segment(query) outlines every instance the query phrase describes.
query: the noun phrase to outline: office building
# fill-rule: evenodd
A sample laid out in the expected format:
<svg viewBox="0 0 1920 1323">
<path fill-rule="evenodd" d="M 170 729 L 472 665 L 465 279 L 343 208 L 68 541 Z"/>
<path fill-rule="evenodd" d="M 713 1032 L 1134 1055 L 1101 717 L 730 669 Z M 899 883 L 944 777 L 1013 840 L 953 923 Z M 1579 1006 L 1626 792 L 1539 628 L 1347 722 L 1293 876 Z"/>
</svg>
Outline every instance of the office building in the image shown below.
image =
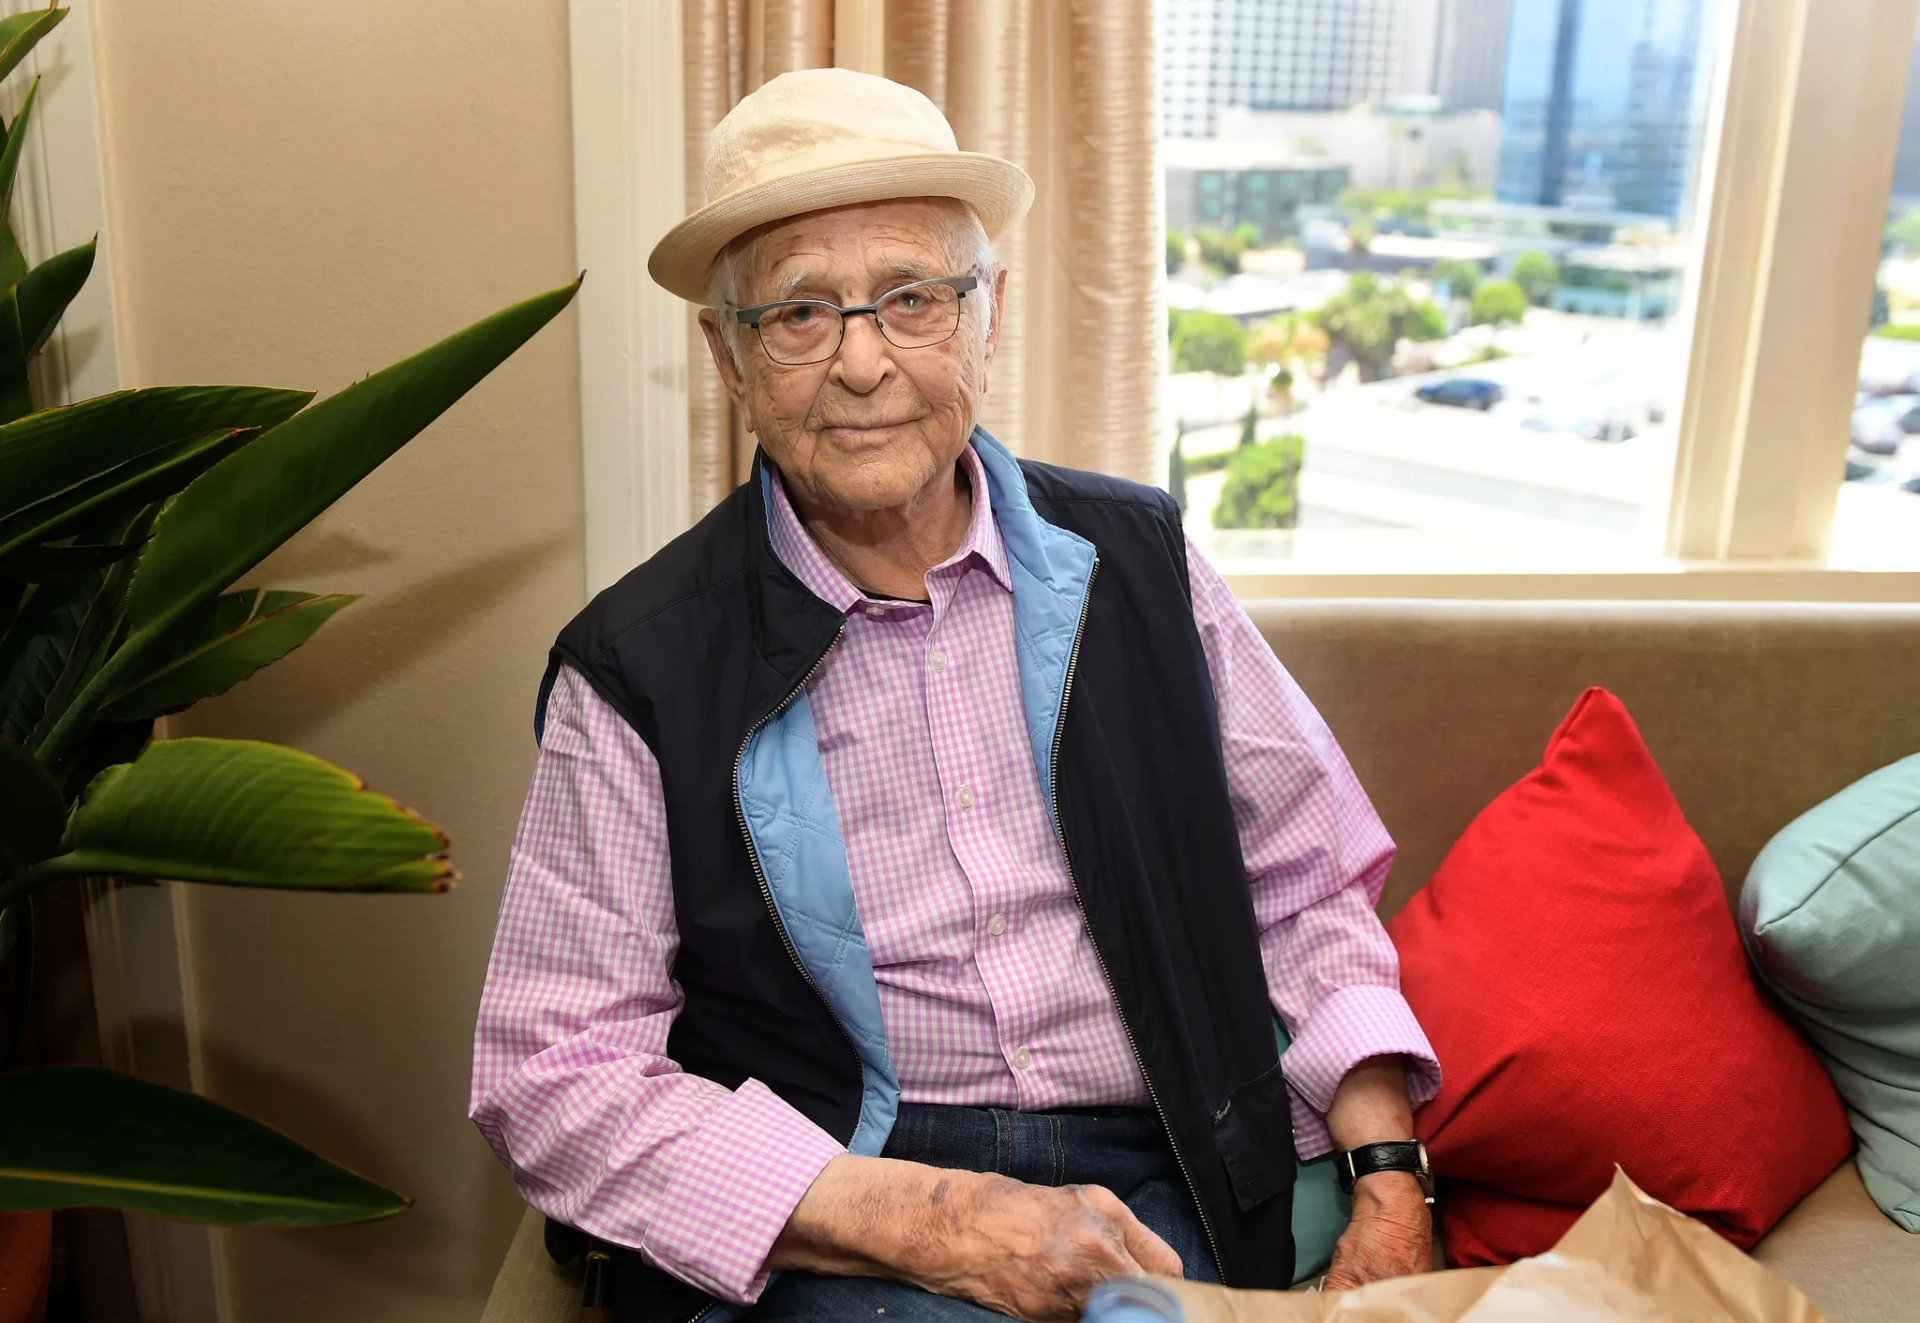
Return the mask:
<svg viewBox="0 0 1920 1323">
<path fill-rule="evenodd" d="M 1409 56 L 1408 16 L 1432 10 L 1437 0 L 1163 0 L 1156 10 L 1156 33 L 1161 60 L 1163 132 L 1168 139 L 1213 137 L 1221 108 L 1232 107 L 1295 110 L 1340 110 L 1359 102 L 1384 100 L 1403 91 L 1428 89 L 1402 86 L 1402 69 L 1412 65 L 1411 82 L 1431 81 L 1431 55 Z M 1437 23 L 1412 23 L 1414 31 L 1435 32 Z"/>
<path fill-rule="evenodd" d="M 1231 232 L 1244 223 L 1252 225 L 1258 233 L 1256 244 L 1262 246 L 1297 233 L 1296 211 L 1303 205 L 1331 206 L 1350 182 L 1348 166 L 1319 157 L 1303 155 L 1287 141 L 1251 142 L 1217 139 L 1171 140 L 1165 146 L 1166 222 L 1171 229 L 1188 232 L 1209 227 Z"/>
<path fill-rule="evenodd" d="M 1705 95 L 1711 67 L 1700 0 L 1511 0 L 1502 105 L 1503 123 L 1498 195 L 1504 201 L 1544 206 L 1624 210 L 1679 220 L 1685 208 L 1705 117 Z"/>
<path fill-rule="evenodd" d="M 1508 42 L 1508 27 L 1512 0 L 1443 0 L 1440 10 L 1433 91 L 1448 111 L 1501 110 Z"/>
</svg>

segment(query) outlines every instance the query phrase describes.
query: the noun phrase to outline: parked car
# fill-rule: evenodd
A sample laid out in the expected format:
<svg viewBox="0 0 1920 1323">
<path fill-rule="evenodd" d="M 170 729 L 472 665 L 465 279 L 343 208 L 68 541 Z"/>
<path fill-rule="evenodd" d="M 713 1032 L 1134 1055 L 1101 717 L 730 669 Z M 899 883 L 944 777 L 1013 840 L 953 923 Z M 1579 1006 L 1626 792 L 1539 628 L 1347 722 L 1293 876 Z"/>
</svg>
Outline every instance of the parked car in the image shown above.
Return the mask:
<svg viewBox="0 0 1920 1323">
<path fill-rule="evenodd" d="M 1485 412 L 1505 399 L 1505 391 L 1499 383 L 1482 378 L 1466 377 L 1453 377 L 1420 385 L 1414 392 L 1417 399 L 1430 404 L 1476 409 Z"/>
<path fill-rule="evenodd" d="M 1866 453 L 1878 455 L 1891 455 L 1896 453 L 1907 434 L 1902 425 L 1902 419 L 1909 409 L 1876 400 L 1855 408 L 1852 415 L 1851 440 L 1853 445 Z"/>
<path fill-rule="evenodd" d="M 1617 413 L 1595 414 L 1582 410 L 1563 410 L 1559 411 L 1543 410 L 1531 413 L 1520 419 L 1519 426 L 1532 431 L 1567 433 L 1590 441 L 1621 442 L 1634 438 L 1638 430 L 1630 419 Z"/>
</svg>

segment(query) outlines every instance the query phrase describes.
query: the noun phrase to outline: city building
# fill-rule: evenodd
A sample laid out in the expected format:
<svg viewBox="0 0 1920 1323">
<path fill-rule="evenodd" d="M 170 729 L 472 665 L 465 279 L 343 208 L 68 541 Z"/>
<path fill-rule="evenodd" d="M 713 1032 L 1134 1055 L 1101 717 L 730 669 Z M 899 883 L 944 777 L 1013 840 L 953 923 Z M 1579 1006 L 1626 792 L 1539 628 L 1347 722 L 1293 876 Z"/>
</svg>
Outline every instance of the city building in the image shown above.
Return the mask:
<svg viewBox="0 0 1920 1323">
<path fill-rule="evenodd" d="M 1437 238 L 1490 245 L 1492 257 L 1482 264 L 1495 273 L 1508 273 L 1520 252 L 1537 251 L 1553 257 L 1560 267 L 1560 282 L 1552 304 L 1559 311 L 1638 320 L 1663 320 L 1677 309 L 1687 258 L 1667 218 L 1643 213 L 1543 206 L 1478 199 L 1435 201 L 1430 208 L 1430 219 Z"/>
<path fill-rule="evenodd" d="M 1167 140 L 1163 150 L 1167 226 L 1180 232 L 1212 227 L 1230 232 L 1245 223 L 1255 227 L 1260 245 L 1291 237 L 1297 230 L 1296 209 L 1303 205 L 1333 203 L 1350 182 L 1348 166 L 1321 156 L 1302 154 L 1293 143 L 1282 140 L 1258 141 L 1194 138 Z"/>
<path fill-rule="evenodd" d="M 1517 203 L 1632 211 L 1681 220 L 1703 127 L 1710 61 L 1704 42 L 1702 0 L 1511 0 L 1502 105 L 1503 131 L 1497 192 L 1500 200 Z"/>
<path fill-rule="evenodd" d="M 1920 206 L 1920 41 L 1916 41 L 1909 69 L 1908 92 L 1903 106 L 1900 132 L 1892 181 L 1890 205 L 1895 211 Z"/>
<path fill-rule="evenodd" d="M 1505 78 L 1511 0 L 1443 0 L 1440 9 L 1433 90 L 1445 108 L 1451 111 L 1500 111 Z"/>
<path fill-rule="evenodd" d="M 1409 32 L 1436 34 L 1436 22 L 1407 22 L 1434 9 L 1438 0 L 1162 0 L 1154 14 L 1162 79 L 1162 131 L 1167 139 L 1213 137 L 1222 108 L 1241 107 L 1298 110 L 1339 110 L 1359 102 L 1383 100 L 1405 90 L 1430 90 L 1432 54 L 1408 54 Z M 1402 87 L 1402 68 L 1412 64 L 1412 88 Z"/>
<path fill-rule="evenodd" d="M 1300 155 L 1346 166 L 1352 187 L 1367 189 L 1415 189 L 1446 183 L 1487 190 L 1496 178 L 1501 136 L 1499 116 L 1491 112 L 1446 113 L 1435 96 L 1423 96 L 1359 106 L 1343 111 L 1288 111 L 1231 108 L 1220 111 L 1217 141 L 1245 144 L 1277 144 Z"/>
</svg>

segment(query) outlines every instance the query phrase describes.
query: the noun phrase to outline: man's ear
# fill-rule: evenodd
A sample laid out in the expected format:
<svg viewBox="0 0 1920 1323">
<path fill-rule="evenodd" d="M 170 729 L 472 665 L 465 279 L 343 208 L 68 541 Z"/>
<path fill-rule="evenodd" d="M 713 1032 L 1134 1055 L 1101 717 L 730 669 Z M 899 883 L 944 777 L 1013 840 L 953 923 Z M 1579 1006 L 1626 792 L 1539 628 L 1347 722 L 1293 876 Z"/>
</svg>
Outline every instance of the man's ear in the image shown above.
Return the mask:
<svg viewBox="0 0 1920 1323">
<path fill-rule="evenodd" d="M 992 323 L 988 330 L 986 346 L 986 358 L 990 364 L 997 348 L 998 338 L 1004 322 L 1006 299 L 1009 282 L 1009 271 L 1005 265 L 999 265 L 991 278 L 993 289 L 992 305 L 993 311 Z"/>
<path fill-rule="evenodd" d="M 702 309 L 698 315 L 698 320 L 720 378 L 736 402 L 745 408 L 745 384 L 744 375 L 727 343 L 720 326 L 717 314 L 711 309 Z"/>
</svg>

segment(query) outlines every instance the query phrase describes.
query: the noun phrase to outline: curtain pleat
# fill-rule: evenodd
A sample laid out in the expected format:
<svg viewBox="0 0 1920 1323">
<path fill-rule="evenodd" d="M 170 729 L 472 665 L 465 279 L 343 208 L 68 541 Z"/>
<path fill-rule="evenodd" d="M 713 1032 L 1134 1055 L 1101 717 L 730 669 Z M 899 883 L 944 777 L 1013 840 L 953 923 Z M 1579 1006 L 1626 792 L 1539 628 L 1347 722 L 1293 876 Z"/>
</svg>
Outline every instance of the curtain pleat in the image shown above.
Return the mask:
<svg viewBox="0 0 1920 1323">
<path fill-rule="evenodd" d="M 707 139 L 713 128 L 746 91 L 748 0 L 683 0 L 686 195 L 690 204 L 705 197 L 704 160 Z M 716 370 L 697 319 L 698 308 L 688 308 L 689 463 L 689 522 L 696 522 L 737 485 L 732 401 Z"/>
<path fill-rule="evenodd" d="M 1028 168 L 1039 189 L 1028 221 L 995 242 L 1012 275 L 981 422 L 1021 454 L 1154 482 L 1164 469 L 1159 393 L 1165 355 L 1158 110 L 1150 0 L 885 0 L 886 75 L 921 90 L 949 116 L 961 148 L 1004 156 Z M 833 0 L 685 0 L 688 197 L 704 197 L 702 162 L 707 134 L 739 97 L 781 71 L 832 64 Z M 693 515 L 699 517 L 744 476 L 753 440 L 742 433 L 694 323 L 690 412 Z"/>
</svg>

